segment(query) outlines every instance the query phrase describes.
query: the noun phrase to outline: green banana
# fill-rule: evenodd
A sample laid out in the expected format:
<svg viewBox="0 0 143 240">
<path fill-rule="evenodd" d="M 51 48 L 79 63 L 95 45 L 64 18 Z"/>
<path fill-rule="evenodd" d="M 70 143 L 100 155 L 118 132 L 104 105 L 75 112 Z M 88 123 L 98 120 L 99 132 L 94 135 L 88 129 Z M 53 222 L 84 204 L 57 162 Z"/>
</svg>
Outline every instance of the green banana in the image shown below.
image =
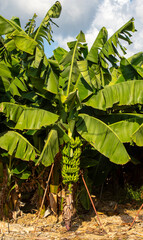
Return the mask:
<svg viewBox="0 0 143 240">
<path fill-rule="evenodd" d="M 64 185 L 65 184 L 70 184 L 74 182 L 77 182 L 79 178 L 79 174 L 80 166 L 79 168 L 80 163 L 80 159 L 81 151 L 82 142 L 80 138 L 78 137 L 74 138 L 76 139 L 72 138 L 71 138 L 70 142 L 67 143 L 64 147 L 62 151 L 61 169 L 61 171 Z"/>
</svg>

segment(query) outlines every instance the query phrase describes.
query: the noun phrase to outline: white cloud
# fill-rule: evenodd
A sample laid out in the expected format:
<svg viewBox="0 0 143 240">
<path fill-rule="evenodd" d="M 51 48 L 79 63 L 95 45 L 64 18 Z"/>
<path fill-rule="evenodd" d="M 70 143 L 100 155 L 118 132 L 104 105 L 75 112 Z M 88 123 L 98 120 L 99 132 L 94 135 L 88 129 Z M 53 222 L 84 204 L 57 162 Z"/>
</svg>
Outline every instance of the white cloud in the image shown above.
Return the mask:
<svg viewBox="0 0 143 240">
<path fill-rule="evenodd" d="M 138 17 L 140 21 L 143 21 L 143 5 L 141 1 L 140 0 L 136 0 L 134 5 L 135 9 L 135 12 Z"/>
<path fill-rule="evenodd" d="M 63 37 L 62 35 L 57 35 L 59 36 L 55 36 L 55 41 L 59 44 L 57 45 L 61 45 L 59 46 L 65 49 L 68 50 L 69 50 L 68 45 L 67 47 L 67 42 L 75 41 L 75 38 L 72 36 Z"/>
<path fill-rule="evenodd" d="M 2 12 L 7 18 L 11 18 L 14 14 L 15 15 L 23 19 L 26 19 L 28 15 L 28 17 L 32 17 L 35 12 L 40 16 L 38 17 L 43 17 L 43 13 L 45 15 L 47 10 L 52 6 L 54 2 L 51 0 L 27 0 L 4 0 L 6 1 L 0 0 L 0 8 L 1 8 L 0 12 Z"/>
</svg>

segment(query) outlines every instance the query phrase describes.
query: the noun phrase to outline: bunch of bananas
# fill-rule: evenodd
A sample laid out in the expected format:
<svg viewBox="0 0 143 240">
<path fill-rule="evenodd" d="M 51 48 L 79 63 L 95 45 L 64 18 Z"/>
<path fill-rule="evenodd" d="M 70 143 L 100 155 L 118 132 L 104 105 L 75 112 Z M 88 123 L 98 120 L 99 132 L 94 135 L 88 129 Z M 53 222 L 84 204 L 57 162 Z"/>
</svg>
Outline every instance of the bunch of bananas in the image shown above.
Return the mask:
<svg viewBox="0 0 143 240">
<path fill-rule="evenodd" d="M 82 143 L 80 138 L 78 137 L 74 138 L 76 139 L 71 138 L 71 141 L 67 143 L 64 147 L 62 151 L 61 171 L 63 179 L 63 183 L 65 184 L 69 184 L 72 182 L 77 182 L 79 178 L 79 173 L 80 167 L 79 169 L 80 161 L 81 149 Z"/>
</svg>

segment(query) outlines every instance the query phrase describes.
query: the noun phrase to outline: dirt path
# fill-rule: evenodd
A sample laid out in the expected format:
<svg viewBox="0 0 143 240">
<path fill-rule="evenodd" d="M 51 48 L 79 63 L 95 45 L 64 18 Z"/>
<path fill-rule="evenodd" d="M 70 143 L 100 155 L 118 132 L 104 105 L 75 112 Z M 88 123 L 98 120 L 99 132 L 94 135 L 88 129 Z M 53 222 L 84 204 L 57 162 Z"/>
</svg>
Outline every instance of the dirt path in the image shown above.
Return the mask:
<svg viewBox="0 0 143 240">
<path fill-rule="evenodd" d="M 47 218 L 36 220 L 36 214 L 27 214 L 17 220 L 17 223 L 11 222 L 9 224 L 6 222 L 0 222 L 0 239 L 3 240 L 65 240 L 69 240 L 67 239 L 76 240 L 95 240 L 93 239 L 102 240 L 112 239 L 117 240 L 130 240 L 143 239 L 143 209 L 140 213 L 132 229 L 129 231 L 129 224 L 131 223 L 137 212 L 137 210 L 130 210 L 131 206 L 128 205 L 123 207 L 122 205 L 107 207 L 107 205 L 102 208 L 103 212 L 99 212 L 100 219 L 106 232 L 105 234 L 99 227 L 97 223 L 97 219 L 93 212 L 90 214 L 83 214 L 73 219 L 73 223 L 70 231 L 67 232 L 63 224 L 61 215 L 59 218 L 59 222 L 53 215 L 48 216 Z"/>
</svg>

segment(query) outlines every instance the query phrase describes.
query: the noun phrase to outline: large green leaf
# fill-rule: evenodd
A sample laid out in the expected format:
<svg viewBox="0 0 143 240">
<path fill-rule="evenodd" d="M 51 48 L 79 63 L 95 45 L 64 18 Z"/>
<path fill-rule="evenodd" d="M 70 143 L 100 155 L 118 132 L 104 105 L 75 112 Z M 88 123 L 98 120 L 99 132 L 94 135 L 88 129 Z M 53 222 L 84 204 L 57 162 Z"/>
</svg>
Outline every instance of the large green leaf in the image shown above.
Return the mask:
<svg viewBox="0 0 143 240">
<path fill-rule="evenodd" d="M 133 79 L 141 79 L 143 76 L 143 70 L 141 75 L 141 70 L 140 73 L 138 69 L 141 68 L 136 66 L 135 66 L 129 62 L 129 60 L 125 58 L 122 58 L 120 63 L 120 67 L 122 75 L 121 77 L 124 79 L 125 79 L 125 81 Z"/>
<path fill-rule="evenodd" d="M 92 89 L 88 83 L 82 78 L 80 78 L 79 81 L 78 81 L 75 89 L 78 89 L 78 93 L 79 95 L 80 101 L 82 101 L 88 97 L 92 94 Z"/>
<path fill-rule="evenodd" d="M 52 41 L 51 30 L 51 26 L 50 24 L 51 18 L 58 18 L 60 16 L 61 10 L 61 5 L 59 1 L 56 1 L 56 2 L 50 9 L 47 13 L 39 27 L 37 28 L 34 38 L 35 41 L 38 42 L 39 46 L 43 48 L 44 48 L 44 43 L 43 38 L 44 38 L 50 43 L 51 39 Z"/>
<path fill-rule="evenodd" d="M 12 131 L 8 131 L 0 134 L 0 148 L 4 149 L 4 150 L 8 151 L 9 155 L 13 155 L 17 158 L 19 158 L 23 160 L 29 161 L 30 160 L 35 160 L 37 154 L 36 153 L 35 149 L 27 139 L 25 138 L 20 134 L 16 132 Z"/>
<path fill-rule="evenodd" d="M 48 66 L 46 70 L 47 71 L 45 80 L 44 85 L 44 89 L 46 89 L 46 90 L 55 94 L 59 93 L 58 92 L 58 76 L 60 72 L 60 70 L 58 62 L 55 60 L 50 60 L 49 58 L 48 62 Z"/>
<path fill-rule="evenodd" d="M 85 80 L 89 85 L 91 88 L 91 81 L 90 76 L 88 70 L 89 72 L 88 67 L 88 61 L 86 60 L 82 60 L 84 61 L 78 61 L 77 64 L 82 75 Z"/>
<path fill-rule="evenodd" d="M 45 110 L 36 108 L 31 108 L 20 105 L 9 103 L 1 103 L 0 106 L 0 112 L 6 113 L 5 114 L 9 121 L 10 120 L 14 121 L 16 124 L 15 129 L 21 129 L 19 130 L 28 129 L 39 129 L 55 123 L 58 119 L 58 115 L 55 114 Z"/>
<path fill-rule="evenodd" d="M 51 165 L 54 161 L 54 159 L 56 155 L 59 151 L 58 135 L 56 130 L 54 129 L 52 129 L 49 133 L 47 138 L 45 142 L 45 144 L 42 152 L 39 158 L 37 163 L 41 162 L 43 165 L 47 167 Z"/>
<path fill-rule="evenodd" d="M 17 29 L 10 37 L 13 39 L 16 46 L 16 47 L 22 51 L 26 52 L 32 55 L 34 54 L 34 51 L 37 45 L 37 42 L 26 34 L 25 32 L 20 31 L 20 33 Z"/>
<path fill-rule="evenodd" d="M 128 58 L 128 60 L 132 65 L 137 66 L 142 66 L 143 62 L 143 52 L 138 52 L 140 53 L 137 53 L 132 56 Z"/>
<path fill-rule="evenodd" d="M 112 63 L 117 62 L 117 59 L 113 56 L 120 56 L 119 51 L 118 53 L 117 46 L 119 45 L 124 54 L 125 53 L 125 49 L 121 44 L 119 40 L 123 40 L 129 43 L 130 44 L 131 42 L 129 37 L 131 37 L 130 31 L 134 32 L 135 30 L 134 24 L 134 20 L 133 18 L 130 20 L 125 24 L 118 30 L 107 40 L 108 33 L 105 27 L 102 28 L 99 33 L 91 49 L 88 54 L 87 59 L 97 64 L 100 57 L 101 65 L 106 68 L 108 67 L 106 60 L 107 59 Z M 101 50 L 99 54 L 98 56 L 98 53 L 99 50 Z"/>
<path fill-rule="evenodd" d="M 79 57 L 80 53 L 79 54 L 79 49 L 82 45 L 81 42 L 85 42 L 85 36 L 83 32 L 81 31 L 77 37 L 76 36 L 77 41 L 71 42 L 68 43 L 69 48 L 71 49 L 63 58 L 60 63 L 65 67 L 65 70 L 68 84 L 67 85 L 67 89 L 66 96 L 68 96 L 70 92 L 71 91 L 75 90 L 74 86 L 79 79 L 80 79 L 79 74 L 80 76 L 80 72 L 79 69 L 77 65 L 77 61 Z"/>
<path fill-rule="evenodd" d="M 21 77 L 21 79 L 15 78 L 14 80 L 13 78 L 13 82 L 12 80 L 9 86 L 9 90 L 14 97 L 16 95 L 21 97 L 21 93 L 18 91 L 21 90 L 23 92 L 27 92 L 28 89 L 27 89 L 26 85 L 23 80 Z"/>
<path fill-rule="evenodd" d="M 98 91 L 98 93 L 97 94 L 92 96 L 85 104 L 85 105 L 90 106 L 97 109 L 104 110 L 111 108 L 116 104 L 117 106 L 126 105 L 130 106 L 131 105 L 139 104 L 143 104 L 143 82 L 142 80 L 138 81 L 139 80 L 132 80 L 134 81 L 129 81 L 116 84 L 111 86 L 107 86 L 102 90 Z"/>
<path fill-rule="evenodd" d="M 134 20 L 133 18 L 129 21 L 123 26 L 118 30 L 108 39 L 108 33 L 105 27 L 102 28 L 99 33 L 88 54 L 86 59 L 89 61 L 89 65 L 91 66 L 91 70 L 90 71 L 94 72 L 93 78 L 91 81 L 96 89 L 106 86 L 104 85 L 108 85 L 111 80 L 111 74 L 109 70 L 109 63 L 113 66 L 117 68 L 117 64 L 115 64 L 119 61 L 120 53 L 118 49 L 119 46 L 124 54 L 126 49 L 122 46 L 120 40 L 124 40 L 130 44 L 131 43 L 130 38 L 131 36 L 130 31 L 134 32 L 135 31 L 134 24 Z"/>
<path fill-rule="evenodd" d="M 139 127 L 143 122 L 143 115 L 142 118 L 135 118 L 127 119 L 123 121 L 117 122 L 113 124 L 110 125 L 110 127 L 118 136 L 122 143 L 129 142 L 131 142 L 131 138 L 133 134 Z"/>
<path fill-rule="evenodd" d="M 3 77 L 8 78 L 12 78 L 11 72 L 9 68 L 8 69 L 8 65 L 4 62 L 0 62 L 0 76 Z"/>
<path fill-rule="evenodd" d="M 99 33 L 92 46 L 87 56 L 87 60 L 88 60 L 94 63 L 98 63 L 99 58 L 98 53 L 99 49 L 103 49 L 102 48 L 106 42 L 107 41 L 108 33 L 105 27 L 103 27 L 99 32 Z"/>
<path fill-rule="evenodd" d="M 5 102 L 1 103 L 0 104 L 0 112 L 3 112 L 6 116 L 8 119 L 9 120 L 13 121 L 13 122 L 17 123 L 23 111 L 23 106 L 21 106 L 16 104 Z"/>
<path fill-rule="evenodd" d="M 14 31 L 15 29 L 15 27 L 12 22 L 8 20 L 1 16 L 0 17 L 0 35 L 4 35 Z"/>
<path fill-rule="evenodd" d="M 130 39 L 131 35 L 130 32 L 134 32 L 135 31 L 134 22 L 134 18 L 133 18 L 130 20 L 125 24 L 118 30 L 113 34 L 105 44 L 102 49 L 100 53 L 100 57 L 104 59 L 105 61 L 106 57 L 111 63 L 114 63 L 116 61 L 113 56 L 117 56 L 116 55 L 120 57 L 120 54 L 117 49 L 117 46 L 119 46 L 124 54 L 127 52 L 125 52 L 126 48 L 122 46 L 121 42 L 118 40 L 123 40 L 129 43 L 130 44 L 132 43 Z M 112 58 L 111 56 L 112 54 Z"/>
<path fill-rule="evenodd" d="M 124 146 L 121 142 L 117 135 L 116 135 L 110 127 L 98 119 L 92 117 L 85 114 L 79 114 L 79 119 L 77 123 L 77 129 L 78 133 L 96 149 L 101 153 L 110 159 L 110 161 L 115 163 L 118 164 L 123 164 L 127 163 L 130 159 L 130 158 Z"/>
<path fill-rule="evenodd" d="M 6 45 L 6 48 L 7 46 L 10 51 L 10 47 L 12 51 L 15 47 L 16 47 L 21 50 L 26 52 L 30 54 L 33 54 L 37 43 L 34 39 L 30 38 L 22 28 L 12 20 L 10 21 L 1 16 L 0 17 L 0 35 L 9 34 L 8 37 L 9 41 Z"/>
<path fill-rule="evenodd" d="M 143 146 L 143 123 L 134 133 L 132 136 L 133 141 L 135 142 L 137 146 Z"/>
<path fill-rule="evenodd" d="M 67 51 L 64 49 L 60 47 L 59 47 L 54 50 L 53 51 L 55 59 L 60 63 L 60 62 L 65 54 L 67 54 Z"/>
</svg>

